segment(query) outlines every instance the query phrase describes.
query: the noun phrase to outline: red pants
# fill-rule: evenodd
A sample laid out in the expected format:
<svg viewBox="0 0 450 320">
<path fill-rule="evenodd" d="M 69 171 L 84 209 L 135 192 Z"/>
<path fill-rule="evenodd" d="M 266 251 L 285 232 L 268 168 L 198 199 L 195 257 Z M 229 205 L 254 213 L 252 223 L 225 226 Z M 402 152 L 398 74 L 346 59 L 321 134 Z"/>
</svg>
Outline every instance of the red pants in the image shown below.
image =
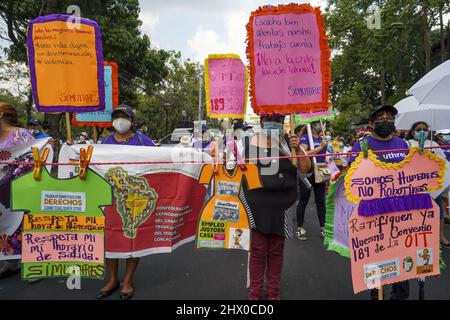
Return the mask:
<svg viewBox="0 0 450 320">
<path fill-rule="evenodd" d="M 267 299 L 279 299 L 279 293 L 281 276 L 283 261 L 284 237 L 277 235 L 266 235 L 252 228 L 251 233 L 250 264 L 249 262 L 250 280 L 250 290 L 249 299 L 260 299 L 264 281 L 264 273 L 266 270 L 266 277 Z"/>
</svg>

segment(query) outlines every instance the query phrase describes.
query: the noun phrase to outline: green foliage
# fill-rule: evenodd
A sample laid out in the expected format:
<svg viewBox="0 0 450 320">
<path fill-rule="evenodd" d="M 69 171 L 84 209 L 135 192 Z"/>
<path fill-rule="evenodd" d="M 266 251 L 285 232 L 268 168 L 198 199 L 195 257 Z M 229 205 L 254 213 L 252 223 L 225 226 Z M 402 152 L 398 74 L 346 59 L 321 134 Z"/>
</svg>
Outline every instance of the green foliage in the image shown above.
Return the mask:
<svg viewBox="0 0 450 320">
<path fill-rule="evenodd" d="M 365 119 L 373 106 L 381 104 L 383 97 L 385 103 L 394 104 L 406 96 L 406 90 L 426 73 L 426 65 L 424 39 L 424 32 L 438 26 L 439 20 L 439 11 L 445 13 L 449 11 L 450 2 L 443 0 L 377 0 L 329 0 L 325 12 L 325 17 L 330 40 L 330 45 L 333 51 L 332 68 L 333 73 L 332 98 L 333 105 L 340 113 L 333 125 L 333 129 L 340 134 L 349 134 L 353 132 L 352 125 Z M 367 20 L 378 6 L 381 10 L 381 20 L 380 29 L 368 29 Z M 432 30 L 431 41 L 439 41 L 440 30 Z M 426 3 L 426 19 L 424 19 L 424 7 Z M 433 63 L 438 64 L 440 60 L 433 59 Z"/>
<path fill-rule="evenodd" d="M 180 120 L 188 120 L 192 121 L 198 119 L 198 110 L 199 80 L 203 71 L 203 66 L 189 60 L 182 61 L 180 53 L 171 51 L 167 64 L 168 74 L 164 81 L 161 83 L 159 91 L 152 96 L 144 95 L 140 95 L 137 111 L 137 119 L 146 123 L 152 137 L 162 137 L 172 132 L 174 128 L 178 127 Z M 205 119 L 206 114 L 202 114 L 202 118 Z M 186 117 L 183 116 L 183 110 L 186 114 Z"/>
</svg>

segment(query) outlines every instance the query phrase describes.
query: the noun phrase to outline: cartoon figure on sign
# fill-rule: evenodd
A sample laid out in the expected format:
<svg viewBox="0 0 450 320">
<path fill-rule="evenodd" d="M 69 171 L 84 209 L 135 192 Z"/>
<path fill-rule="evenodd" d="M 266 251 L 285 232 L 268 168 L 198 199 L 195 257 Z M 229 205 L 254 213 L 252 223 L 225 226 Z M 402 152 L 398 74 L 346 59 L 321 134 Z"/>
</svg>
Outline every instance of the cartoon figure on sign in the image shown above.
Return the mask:
<svg viewBox="0 0 450 320">
<path fill-rule="evenodd" d="M 234 235 L 233 234 L 234 242 L 234 248 L 237 249 L 241 249 L 243 248 L 241 244 L 240 243 L 240 239 L 243 233 L 243 230 L 239 228 L 237 230 L 236 228 Z"/>
<path fill-rule="evenodd" d="M 431 256 L 430 255 L 428 249 L 424 249 L 422 254 L 419 254 L 419 255 L 424 261 L 424 266 L 428 266 L 429 265 Z"/>
<path fill-rule="evenodd" d="M 128 176 L 128 173 L 121 167 L 109 169 L 105 176 L 108 181 L 113 187 L 117 203 L 117 211 L 122 216 L 124 235 L 128 238 L 135 238 L 137 228 L 143 224 L 148 219 L 155 208 L 155 205 L 158 198 L 158 195 L 154 189 L 149 186 L 147 180 L 143 178 Z"/>
<path fill-rule="evenodd" d="M 433 271 L 432 253 L 432 249 L 425 248 L 425 249 L 417 251 L 418 258 L 417 267 L 417 273 L 419 274 L 428 273 Z"/>
</svg>

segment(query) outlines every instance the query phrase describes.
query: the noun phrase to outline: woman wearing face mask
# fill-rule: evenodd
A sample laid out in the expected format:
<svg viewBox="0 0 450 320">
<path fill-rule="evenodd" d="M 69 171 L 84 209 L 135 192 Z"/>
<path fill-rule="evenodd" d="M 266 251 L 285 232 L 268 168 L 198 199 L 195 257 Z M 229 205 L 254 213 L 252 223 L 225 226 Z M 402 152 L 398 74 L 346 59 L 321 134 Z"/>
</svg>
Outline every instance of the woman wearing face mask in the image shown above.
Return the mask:
<svg viewBox="0 0 450 320">
<path fill-rule="evenodd" d="M 426 134 L 427 139 L 424 144 L 424 147 L 439 146 L 436 142 L 429 140 L 429 132 L 428 123 L 420 121 L 413 124 L 408 134 L 408 139 L 409 137 L 408 144 L 412 147 L 419 146 L 419 140 L 422 134 Z M 434 200 L 440 205 L 440 222 L 441 220 L 440 229 L 440 243 L 446 247 L 450 247 L 450 243 L 445 236 L 444 231 L 444 213 L 447 208 L 444 208 L 442 196 L 440 196 Z M 434 153 L 441 158 L 445 159 L 445 153 L 440 149 L 431 149 L 430 151 Z M 446 193 L 449 191 L 445 191 Z"/>
<path fill-rule="evenodd" d="M 35 140 L 34 136 L 26 129 L 19 127 L 18 114 L 14 107 L 6 103 L 0 102 L 0 149 L 9 148 Z M 4 262 L 0 263 L 0 278 L 2 278 L 10 276 L 20 272 L 20 260 L 7 260 Z M 20 242 L 14 240 L 21 234 L 21 227 L 19 227 L 17 231 L 10 238 L 9 243 L 14 251 L 14 254 L 20 254 L 21 250 Z M 9 196 L 7 196 L 8 200 Z"/>
<path fill-rule="evenodd" d="M 322 128 L 320 122 L 312 122 L 311 127 L 314 145 L 310 145 L 308 136 L 306 133 L 301 136 L 300 142 L 309 155 L 322 154 L 326 155 L 328 147 L 328 140 L 321 137 Z M 307 240 L 306 231 L 303 226 L 306 209 L 311 193 L 311 189 L 308 188 L 303 181 L 299 180 L 299 187 L 300 193 L 299 204 L 297 208 L 297 230 L 296 235 L 299 240 Z M 320 232 L 320 236 L 324 239 L 325 212 L 326 183 L 315 183 L 314 173 L 308 179 L 314 190 L 315 201 L 317 209 L 317 214 L 321 231 Z M 324 156 L 316 157 L 316 163 L 326 163 L 326 157 Z"/>
<path fill-rule="evenodd" d="M 101 144 L 120 144 L 124 145 L 147 146 L 155 146 L 154 142 L 148 137 L 143 134 L 139 131 L 133 132 L 132 129 L 132 123 L 135 117 L 133 110 L 127 105 L 121 105 L 114 110 L 112 114 L 112 124 L 115 132 L 105 139 Z"/>
<path fill-rule="evenodd" d="M 292 220 L 288 218 L 294 215 L 298 197 L 297 184 L 297 172 L 306 173 L 310 171 L 311 165 L 309 158 L 298 159 L 296 168 L 289 159 L 280 159 L 252 161 L 258 168 L 263 188 L 250 190 L 243 183 L 243 191 L 239 196 L 245 205 L 251 228 L 251 242 L 249 268 L 250 278 L 250 286 L 249 299 L 258 300 L 262 298 L 262 292 L 264 281 L 264 273 L 266 278 L 267 300 L 280 300 L 279 292 L 283 261 L 284 239 L 293 235 Z M 291 155 L 290 148 L 296 149 L 297 154 L 304 154 L 300 149 L 297 136 L 293 135 L 289 141 L 285 140 L 282 129 L 285 116 L 273 115 L 261 116 L 261 124 L 264 130 L 251 137 L 249 145 L 245 146 L 245 158 L 250 159 Z"/>
<path fill-rule="evenodd" d="M 141 133 L 137 132 L 136 133 L 131 130 L 132 122 L 136 116 L 130 106 L 122 105 L 116 108 L 112 114 L 112 121 L 115 132 L 105 139 L 101 144 L 115 144 L 122 145 L 145 146 L 156 146 L 151 139 Z M 97 293 L 97 299 L 102 299 L 107 297 L 120 288 L 120 282 L 118 278 L 118 271 L 119 259 L 106 258 L 106 265 L 108 272 L 107 284 Z M 121 300 L 126 300 L 131 299 L 134 293 L 134 276 L 140 258 L 128 258 L 126 261 L 126 270 L 123 282 L 123 286 L 120 297 Z"/>
<path fill-rule="evenodd" d="M 390 105 L 385 105 L 375 108 L 369 115 L 369 127 L 373 128 L 372 135 L 362 138 L 368 142 L 369 149 L 374 151 L 379 150 L 409 149 L 409 147 L 405 140 L 398 137 L 393 134 L 396 129 L 395 124 L 395 117 L 398 112 L 396 108 Z M 403 300 L 409 298 L 409 282 L 407 281 L 392 284 L 391 300 Z M 404 160 L 409 151 L 394 151 L 380 154 L 376 154 L 378 159 L 383 162 L 390 163 L 398 163 Z M 354 152 L 360 152 L 361 150 L 360 141 L 357 141 L 354 145 L 351 151 Z M 370 293 L 372 299 L 377 300 L 378 298 L 378 289 L 371 289 Z M 356 159 L 357 155 L 352 155 L 349 159 L 349 165 Z"/>
</svg>

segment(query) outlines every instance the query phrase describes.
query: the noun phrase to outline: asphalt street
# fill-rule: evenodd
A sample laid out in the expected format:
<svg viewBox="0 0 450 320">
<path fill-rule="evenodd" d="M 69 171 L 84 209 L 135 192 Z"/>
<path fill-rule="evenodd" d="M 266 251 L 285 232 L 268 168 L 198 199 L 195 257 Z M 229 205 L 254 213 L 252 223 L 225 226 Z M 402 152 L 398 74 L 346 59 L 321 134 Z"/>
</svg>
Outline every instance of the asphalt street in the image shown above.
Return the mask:
<svg viewBox="0 0 450 320">
<path fill-rule="evenodd" d="M 246 300 L 248 293 L 246 286 L 247 253 L 242 251 L 197 251 L 192 242 L 177 249 L 170 254 L 158 254 L 142 258 L 135 277 L 135 299 L 168 300 Z M 326 250 L 320 237 L 320 231 L 314 205 L 310 203 L 305 220 L 305 227 L 308 233 L 308 241 L 286 240 L 284 264 L 281 287 L 281 298 L 288 300 L 332 300 L 336 299 L 351 300 L 369 300 L 368 291 L 355 295 L 352 288 L 350 265 L 350 260 Z M 34 284 L 30 284 L 20 279 L 20 274 L 4 279 L 0 279 L 0 299 L 65 299 L 95 299 L 96 292 L 104 285 L 102 280 L 81 279 L 81 289 L 68 290 L 66 281 L 61 279 L 47 279 Z M 425 299 L 450 299 L 450 272 L 447 268 L 439 278 L 426 278 Z M 419 294 L 417 280 L 411 280 L 410 284 L 411 292 L 410 299 L 418 300 Z M 443 257 L 450 266 L 450 249 L 444 248 Z M 119 293 L 117 292 L 107 298 L 113 300 L 118 299 Z M 446 225 L 446 234 L 450 240 L 450 226 Z M 389 299 L 390 285 L 384 291 Z M 123 262 L 120 271 L 123 276 Z"/>
</svg>

